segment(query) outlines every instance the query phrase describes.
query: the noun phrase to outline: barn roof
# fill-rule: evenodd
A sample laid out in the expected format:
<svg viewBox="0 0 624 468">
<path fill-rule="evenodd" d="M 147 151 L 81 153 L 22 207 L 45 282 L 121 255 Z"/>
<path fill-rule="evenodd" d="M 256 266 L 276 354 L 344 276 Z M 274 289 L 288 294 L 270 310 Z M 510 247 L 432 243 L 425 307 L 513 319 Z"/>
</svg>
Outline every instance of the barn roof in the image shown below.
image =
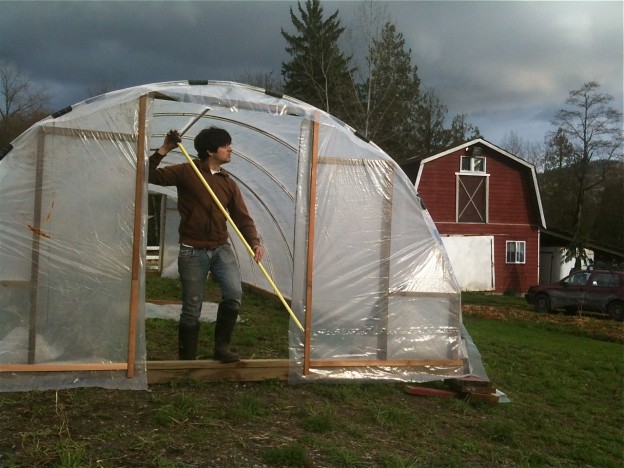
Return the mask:
<svg viewBox="0 0 624 468">
<path fill-rule="evenodd" d="M 410 158 L 402 165 L 405 168 L 417 167 L 416 176 L 414 180 L 415 187 L 418 188 L 424 165 L 430 162 L 461 150 L 465 150 L 474 146 L 481 146 L 486 147 L 511 160 L 522 168 L 522 170 L 528 171 L 531 179 L 533 191 L 538 208 L 540 220 L 540 227 L 546 230 L 546 224 L 536 172 L 534 165 L 517 156 L 514 155 L 482 138 L 477 138 L 439 153 L 429 156 L 421 156 Z"/>
</svg>

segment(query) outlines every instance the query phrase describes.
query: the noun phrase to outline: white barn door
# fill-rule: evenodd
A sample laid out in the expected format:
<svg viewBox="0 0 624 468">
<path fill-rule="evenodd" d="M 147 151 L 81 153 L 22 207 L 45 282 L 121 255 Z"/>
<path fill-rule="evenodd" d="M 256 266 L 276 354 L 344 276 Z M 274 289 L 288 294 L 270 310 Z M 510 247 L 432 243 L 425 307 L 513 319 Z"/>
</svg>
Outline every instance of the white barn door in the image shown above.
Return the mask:
<svg viewBox="0 0 624 468">
<path fill-rule="evenodd" d="M 462 291 L 491 291 L 495 289 L 494 252 L 494 240 L 493 236 L 443 236 L 442 240 L 456 277 L 460 285 Z"/>
</svg>

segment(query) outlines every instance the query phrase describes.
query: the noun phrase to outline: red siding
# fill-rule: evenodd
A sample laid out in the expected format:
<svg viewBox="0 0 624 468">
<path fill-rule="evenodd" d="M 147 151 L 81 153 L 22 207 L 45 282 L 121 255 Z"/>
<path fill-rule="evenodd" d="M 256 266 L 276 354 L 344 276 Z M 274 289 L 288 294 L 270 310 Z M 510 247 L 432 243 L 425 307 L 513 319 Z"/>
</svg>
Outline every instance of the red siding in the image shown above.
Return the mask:
<svg viewBox="0 0 624 468">
<path fill-rule="evenodd" d="M 460 161 L 459 156 L 450 155 L 446 157 L 435 159 L 424 166 L 419 182 L 418 191 L 432 217 L 435 222 L 455 222 L 456 214 L 455 202 L 456 196 L 456 180 L 455 173 L 459 171 L 459 167 Z"/>
<path fill-rule="evenodd" d="M 495 223 L 530 224 L 537 224 L 538 222 L 533 184 L 530 171 L 525 166 L 520 166 L 512 160 L 503 156 L 487 158 L 487 170 L 490 175 L 490 222 Z"/>
<path fill-rule="evenodd" d="M 488 174 L 488 223 L 456 223 L 456 173 L 460 172 L 460 157 L 467 154 L 464 149 L 429 161 L 424 165 L 417 188 L 441 235 L 494 235 L 495 291 L 502 292 L 511 289 L 519 293 L 524 292 L 529 286 L 538 282 L 539 230 L 540 220 L 531 172 L 526 166 L 519 164 L 512 159 L 489 148 L 483 148 L 483 155 L 486 159 L 486 174 Z M 507 264 L 505 256 L 506 250 L 506 241 L 526 241 L 526 253 L 525 264 Z"/>
</svg>

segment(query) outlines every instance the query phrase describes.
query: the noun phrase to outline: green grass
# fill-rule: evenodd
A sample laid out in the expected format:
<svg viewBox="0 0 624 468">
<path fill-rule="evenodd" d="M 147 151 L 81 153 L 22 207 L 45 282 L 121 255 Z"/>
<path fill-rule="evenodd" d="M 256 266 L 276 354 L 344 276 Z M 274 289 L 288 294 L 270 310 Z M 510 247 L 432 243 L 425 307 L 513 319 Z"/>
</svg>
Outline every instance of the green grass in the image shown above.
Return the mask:
<svg viewBox="0 0 624 468">
<path fill-rule="evenodd" d="M 601 327 L 620 327 L 624 324 L 591 318 L 584 319 L 586 335 L 573 334 L 566 323 L 544 323 L 542 316 L 530 312 L 516 297 L 473 295 L 463 302 L 524 311 L 523 317 L 497 320 L 464 314 L 464 321 L 481 354 L 491 381 L 512 400 L 509 404 L 491 405 L 457 399 L 413 396 L 405 392 L 405 384 L 378 382 L 290 385 L 275 381 L 253 383 L 186 381 L 151 386 L 149 391 L 119 391 L 97 388 L 0 394 L 0 467 L 90 466 L 95 467 L 367 467 L 472 466 L 564 466 L 621 467 L 624 461 L 624 346 L 619 342 L 601 340 Z M 245 357 L 287 357 L 288 316 L 277 299 L 247 290 L 234 344 Z M 147 346 L 151 359 L 175 358 L 176 321 L 147 320 Z M 177 300 L 176 281 L 148 280 L 150 298 Z M 211 353 L 210 324 L 202 324 L 201 350 Z M 208 293 L 215 295 L 214 285 L 207 286 Z"/>
<path fill-rule="evenodd" d="M 519 441 L 532 449 L 532 456 L 547 454 L 557 460 L 569 458 L 571 463 L 595 466 L 611 466 L 618 461 L 624 461 L 622 440 L 624 432 L 622 384 L 624 375 L 623 349 L 621 345 L 588 338 L 572 336 L 553 330 L 543 329 L 540 324 L 500 322 L 468 318 L 465 322 L 480 350 L 490 379 L 499 384 L 512 400 L 513 414 L 521 418 L 510 421 L 504 431 L 500 430 L 503 420 L 490 423 L 499 430 L 490 432 L 498 435 L 507 433 L 506 438 L 515 443 Z M 531 424 L 535 429 L 526 433 Z"/>
<path fill-rule="evenodd" d="M 313 466 L 313 464 L 309 458 L 306 448 L 296 444 L 279 447 L 269 447 L 263 450 L 262 451 L 262 457 L 265 463 L 276 466 L 299 467 L 304 467 Z"/>
</svg>

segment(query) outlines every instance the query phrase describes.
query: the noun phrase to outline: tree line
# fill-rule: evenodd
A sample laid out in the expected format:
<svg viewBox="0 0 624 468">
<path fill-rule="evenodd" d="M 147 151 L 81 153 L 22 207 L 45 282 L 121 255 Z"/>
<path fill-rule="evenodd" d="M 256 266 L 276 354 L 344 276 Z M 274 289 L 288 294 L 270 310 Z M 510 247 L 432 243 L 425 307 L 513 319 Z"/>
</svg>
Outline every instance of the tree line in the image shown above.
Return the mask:
<svg viewBox="0 0 624 468">
<path fill-rule="evenodd" d="M 405 39 L 383 10 L 383 5 L 367 2 L 360 6 L 358 31 L 359 35 L 352 40 L 361 45 L 359 56 L 354 57 L 356 51 L 344 52 L 340 45 L 345 29 L 340 22 L 338 9 L 326 18 L 320 0 L 308 0 L 303 4 L 298 2 L 297 13 L 290 9 L 290 16 L 295 32 L 281 31 L 290 60 L 282 64 L 283 89 L 286 94 L 296 97 L 341 119 L 365 137 L 373 141 L 400 164 L 410 157 L 428 155 L 480 136 L 478 128 L 469 123 L 466 115 L 457 115 L 446 125 L 448 111 L 432 88 L 422 90 L 417 67 L 412 61 L 411 49 L 406 47 Z"/>
<path fill-rule="evenodd" d="M 459 114 L 449 118 L 447 108 L 433 88 L 422 86 L 416 65 L 412 63 L 412 52 L 380 3 L 363 2 L 358 13 L 359 25 L 349 30 L 342 26 L 338 10 L 326 16 L 320 0 L 305 0 L 290 8 L 291 28 L 280 30 L 290 59 L 282 64 L 279 79 L 272 74 L 249 73 L 234 80 L 284 93 L 330 113 L 355 129 L 361 135 L 373 141 L 400 164 L 410 157 L 429 156 L 481 136 L 478 128 L 470 123 L 466 114 Z M 552 129 L 546 133 L 544 144 L 526 143 L 511 130 L 503 140 L 501 147 L 535 165 L 539 175 L 540 190 L 548 227 L 571 234 L 568 254 L 580 263 L 584 258 L 584 246 L 592 242 L 620 249 L 624 246 L 624 164 L 622 156 L 622 114 L 611 106 L 612 96 L 600 92 L 599 83 L 589 82 L 571 92 L 563 107 L 552 118 Z M 34 88 L 32 80 L 13 65 L 0 63 L 0 149 L 34 123 L 49 114 L 50 96 L 43 90 Z M 87 89 L 88 96 L 112 90 L 104 83 L 97 90 Z M 344 44 L 350 36 L 354 45 L 348 51 Z"/>
<path fill-rule="evenodd" d="M 567 247 L 567 260 L 575 259 L 577 268 L 586 262 L 586 245 L 594 243 L 620 252 L 624 251 L 624 172 L 622 114 L 612 106 L 613 96 L 600 91 L 600 84 L 592 81 L 583 84 L 580 88 L 570 91 L 564 106 L 556 112 L 551 121 L 552 128 L 546 132 L 543 145 L 535 143 L 526 143 L 511 130 L 500 145 L 512 154 L 523 158 L 536 166 L 545 216 L 548 227 L 569 234 L 572 238 Z"/>
</svg>

